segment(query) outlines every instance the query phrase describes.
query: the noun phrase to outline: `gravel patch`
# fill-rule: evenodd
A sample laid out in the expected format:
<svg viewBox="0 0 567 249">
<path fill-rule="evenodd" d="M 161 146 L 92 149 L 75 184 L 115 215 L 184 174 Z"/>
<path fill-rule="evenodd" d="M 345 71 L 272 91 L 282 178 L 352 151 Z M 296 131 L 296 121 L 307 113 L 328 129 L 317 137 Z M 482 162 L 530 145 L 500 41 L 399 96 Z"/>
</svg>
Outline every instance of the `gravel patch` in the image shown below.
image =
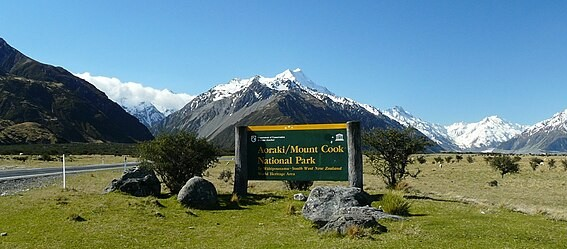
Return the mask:
<svg viewBox="0 0 567 249">
<path fill-rule="evenodd" d="M 61 181 L 61 176 L 45 176 L 41 177 L 27 178 L 8 180 L 0 181 L 0 196 L 12 195 L 21 192 L 27 191 L 33 188 L 38 188 L 50 186 L 56 184 Z"/>
</svg>

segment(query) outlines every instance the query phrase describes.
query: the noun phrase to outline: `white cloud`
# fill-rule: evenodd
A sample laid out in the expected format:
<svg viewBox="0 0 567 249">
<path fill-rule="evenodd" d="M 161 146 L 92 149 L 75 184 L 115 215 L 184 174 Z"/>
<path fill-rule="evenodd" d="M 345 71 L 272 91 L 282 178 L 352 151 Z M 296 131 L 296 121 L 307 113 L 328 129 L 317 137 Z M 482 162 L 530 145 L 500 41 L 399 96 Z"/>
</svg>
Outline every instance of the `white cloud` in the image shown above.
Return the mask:
<svg viewBox="0 0 567 249">
<path fill-rule="evenodd" d="M 162 113 L 179 110 L 186 104 L 196 96 L 183 93 L 174 93 L 167 89 L 160 90 L 144 86 L 142 84 L 134 82 L 121 82 L 120 79 L 113 77 L 112 78 L 103 76 L 93 76 L 88 72 L 75 74 L 74 75 L 87 81 L 105 93 L 112 100 L 122 105 L 129 106 L 135 106 L 142 102 L 148 102 L 153 104 Z"/>
</svg>

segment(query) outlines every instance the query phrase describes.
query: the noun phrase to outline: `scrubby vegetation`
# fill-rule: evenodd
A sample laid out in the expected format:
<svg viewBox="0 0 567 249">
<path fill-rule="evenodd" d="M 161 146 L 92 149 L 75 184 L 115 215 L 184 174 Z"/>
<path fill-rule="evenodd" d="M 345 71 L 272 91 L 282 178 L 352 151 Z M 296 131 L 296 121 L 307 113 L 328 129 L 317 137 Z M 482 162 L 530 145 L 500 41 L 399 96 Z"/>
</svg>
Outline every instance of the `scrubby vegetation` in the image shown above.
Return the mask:
<svg viewBox="0 0 567 249">
<path fill-rule="evenodd" d="M 363 135 L 362 139 L 365 145 L 370 148 L 363 153 L 367 156 L 369 164 L 374 168 L 376 176 L 381 177 L 389 188 L 394 188 L 397 183 L 401 181 L 409 175 L 411 175 L 407 168 L 410 156 L 414 154 L 423 152 L 431 143 L 428 139 L 417 134 L 413 128 L 408 128 L 402 131 L 394 129 L 375 129 Z"/>
<path fill-rule="evenodd" d="M 179 133 L 163 134 L 150 141 L 142 143 L 139 147 L 140 157 L 142 167 L 146 167 L 155 171 L 172 193 L 177 194 L 188 180 L 195 176 L 202 176 L 205 171 L 217 162 L 221 152 L 211 143 L 204 138 L 198 138 L 194 133 L 180 132 Z"/>
<path fill-rule="evenodd" d="M 388 191 L 382 196 L 380 201 L 377 204 L 379 208 L 380 208 L 385 212 L 391 214 L 405 216 L 409 216 L 410 214 L 411 202 L 404 198 L 403 192 L 399 191 Z"/>
<path fill-rule="evenodd" d="M 496 170 L 500 172 L 502 178 L 504 178 L 505 173 L 506 174 L 517 173 L 519 172 L 519 166 L 518 162 L 522 159 L 520 157 L 516 157 L 512 158 L 511 156 L 507 155 L 501 155 L 493 157 L 490 161 L 490 165 Z"/>
</svg>

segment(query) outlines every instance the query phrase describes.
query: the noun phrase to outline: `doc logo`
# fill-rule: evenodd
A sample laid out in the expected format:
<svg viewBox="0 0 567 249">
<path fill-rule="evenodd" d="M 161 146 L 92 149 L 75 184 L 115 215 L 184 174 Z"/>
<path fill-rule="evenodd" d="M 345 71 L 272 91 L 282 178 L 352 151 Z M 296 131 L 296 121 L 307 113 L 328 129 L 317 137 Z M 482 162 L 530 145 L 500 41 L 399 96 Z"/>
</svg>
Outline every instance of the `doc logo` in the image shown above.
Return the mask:
<svg viewBox="0 0 567 249">
<path fill-rule="evenodd" d="M 256 135 L 252 135 L 250 139 L 252 143 L 255 143 L 257 140 L 257 136 Z"/>
</svg>

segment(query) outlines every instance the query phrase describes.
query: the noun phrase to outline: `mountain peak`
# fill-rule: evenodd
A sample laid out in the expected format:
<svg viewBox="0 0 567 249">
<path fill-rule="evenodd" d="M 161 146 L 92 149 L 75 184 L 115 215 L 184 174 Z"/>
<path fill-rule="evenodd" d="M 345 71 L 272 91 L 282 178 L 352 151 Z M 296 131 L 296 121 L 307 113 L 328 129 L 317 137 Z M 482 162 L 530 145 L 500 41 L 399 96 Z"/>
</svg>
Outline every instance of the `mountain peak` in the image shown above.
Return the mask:
<svg viewBox="0 0 567 249">
<path fill-rule="evenodd" d="M 324 87 L 316 84 L 307 77 L 299 67 L 293 70 L 287 69 L 281 73 L 272 78 L 258 75 L 248 79 L 235 78 L 225 84 L 218 85 L 211 89 L 210 94 L 214 96 L 213 101 L 219 100 L 227 97 L 248 87 L 254 82 L 258 82 L 269 88 L 279 91 L 285 91 L 296 87 L 321 93 L 334 96 L 334 94 Z"/>
</svg>

